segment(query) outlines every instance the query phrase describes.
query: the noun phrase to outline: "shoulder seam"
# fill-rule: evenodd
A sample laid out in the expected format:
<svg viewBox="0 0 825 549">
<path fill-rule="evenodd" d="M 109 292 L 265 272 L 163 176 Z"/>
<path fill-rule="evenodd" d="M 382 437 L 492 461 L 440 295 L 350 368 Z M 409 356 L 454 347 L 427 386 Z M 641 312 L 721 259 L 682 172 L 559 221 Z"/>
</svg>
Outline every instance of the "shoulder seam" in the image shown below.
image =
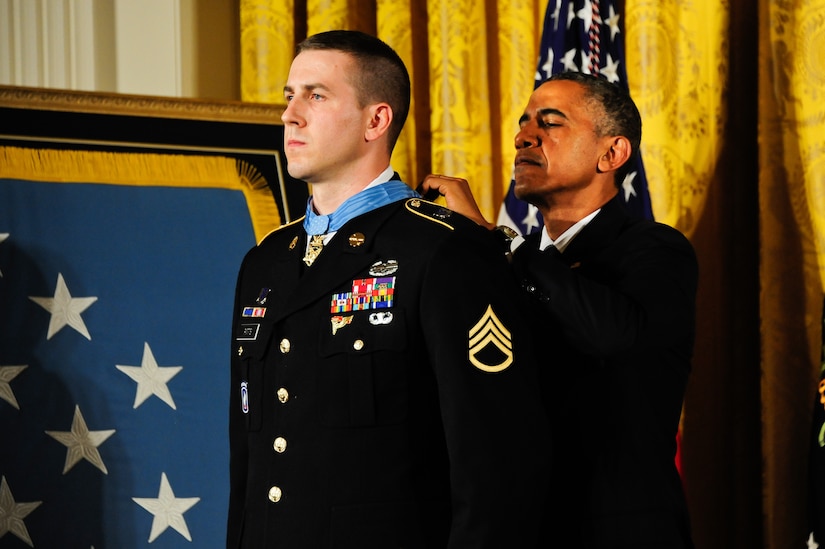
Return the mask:
<svg viewBox="0 0 825 549">
<path fill-rule="evenodd" d="M 271 235 L 284 229 L 303 221 L 305 217 L 305 215 L 293 221 L 282 225 L 272 230 L 262 237 L 258 243 L 258 246 Z"/>
</svg>

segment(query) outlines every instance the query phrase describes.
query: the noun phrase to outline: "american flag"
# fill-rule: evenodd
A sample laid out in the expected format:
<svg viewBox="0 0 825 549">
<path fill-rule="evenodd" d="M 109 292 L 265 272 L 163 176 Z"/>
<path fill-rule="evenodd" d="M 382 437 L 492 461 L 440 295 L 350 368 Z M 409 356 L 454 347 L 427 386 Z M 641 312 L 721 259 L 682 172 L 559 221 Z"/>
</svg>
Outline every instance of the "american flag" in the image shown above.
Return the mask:
<svg viewBox="0 0 825 549">
<path fill-rule="evenodd" d="M 576 71 L 599 75 L 628 90 L 625 64 L 622 16 L 616 2 L 609 0 L 550 0 L 547 5 L 535 78 L 535 88 L 550 75 L 560 72 Z M 538 231 L 544 224 L 536 208 L 514 197 L 514 182 L 512 181 L 499 213 L 498 224 L 511 226 L 522 234 L 528 234 Z M 623 181 L 620 191 L 631 214 L 642 218 L 653 219 L 645 172 L 639 154 L 636 168 Z"/>
<path fill-rule="evenodd" d="M 224 544 L 228 483 L 227 426 L 230 322 L 237 271 L 244 253 L 256 243 L 245 193 L 233 189 L 36 181 L 8 178 L 0 165 L 0 547 L 83 548 L 142 548 L 220 547 Z"/>
</svg>

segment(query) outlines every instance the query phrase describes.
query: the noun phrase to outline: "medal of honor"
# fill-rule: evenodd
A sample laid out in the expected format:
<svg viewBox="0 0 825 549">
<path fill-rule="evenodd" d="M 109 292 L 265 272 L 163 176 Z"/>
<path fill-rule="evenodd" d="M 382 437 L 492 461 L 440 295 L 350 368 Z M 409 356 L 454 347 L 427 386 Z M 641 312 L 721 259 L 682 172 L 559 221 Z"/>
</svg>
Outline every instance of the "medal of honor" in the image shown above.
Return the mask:
<svg viewBox="0 0 825 549">
<path fill-rule="evenodd" d="M 309 243 L 307 251 L 303 259 L 304 263 L 308 266 L 311 266 L 317 258 L 321 252 L 323 248 L 323 235 L 312 235 L 311 239 Z"/>
</svg>

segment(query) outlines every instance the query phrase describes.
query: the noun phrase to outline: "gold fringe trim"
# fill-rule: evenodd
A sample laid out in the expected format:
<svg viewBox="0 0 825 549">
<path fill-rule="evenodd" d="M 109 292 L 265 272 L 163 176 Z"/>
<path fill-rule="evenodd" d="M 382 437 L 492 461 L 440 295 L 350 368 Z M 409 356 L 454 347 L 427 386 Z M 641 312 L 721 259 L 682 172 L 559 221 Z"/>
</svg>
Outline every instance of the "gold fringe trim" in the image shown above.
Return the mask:
<svg viewBox="0 0 825 549">
<path fill-rule="evenodd" d="M 9 178 L 48 182 L 89 183 L 136 186 L 161 186 L 203 188 L 219 188 L 240 191 L 244 194 L 257 242 L 281 224 L 280 215 L 266 180 L 255 167 L 246 162 L 227 157 L 162 154 L 155 154 L 0 147 L 0 178 Z"/>
</svg>

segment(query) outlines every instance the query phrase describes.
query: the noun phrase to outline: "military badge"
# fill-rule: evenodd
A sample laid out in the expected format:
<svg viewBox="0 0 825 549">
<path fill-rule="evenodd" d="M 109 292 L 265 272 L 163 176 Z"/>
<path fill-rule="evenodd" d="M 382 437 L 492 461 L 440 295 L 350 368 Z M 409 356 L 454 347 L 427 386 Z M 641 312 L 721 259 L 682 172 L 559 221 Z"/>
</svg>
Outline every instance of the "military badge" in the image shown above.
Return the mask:
<svg viewBox="0 0 825 549">
<path fill-rule="evenodd" d="M 469 361 L 477 368 L 483 371 L 492 373 L 501 372 L 511 365 L 513 361 L 513 353 L 511 333 L 498 318 L 490 305 L 480 319 L 468 332 L 469 352 Z"/>
<path fill-rule="evenodd" d="M 241 405 L 242 413 L 247 414 L 249 413 L 249 407 L 248 384 L 246 381 L 242 381 L 240 386 L 241 396 Z"/>
<path fill-rule="evenodd" d="M 395 277 L 378 277 L 366 279 L 357 279 L 352 281 L 352 292 L 333 294 L 331 301 L 330 310 L 332 314 L 362 310 L 381 309 L 387 309 L 393 306 L 395 283 Z"/>
<path fill-rule="evenodd" d="M 266 308 L 262 307 L 244 307 L 242 311 L 242 317 L 264 317 L 266 312 Z"/>
<path fill-rule="evenodd" d="M 355 248 L 360 246 L 364 244 L 365 240 L 365 234 L 357 232 L 349 236 L 348 242 L 351 247 Z"/>
<path fill-rule="evenodd" d="M 398 269 L 398 264 L 397 260 L 391 259 L 386 261 L 381 261 L 375 262 L 370 268 L 368 273 L 372 276 L 386 276 L 394 274 Z"/>
<path fill-rule="evenodd" d="M 259 296 L 255 299 L 256 303 L 260 305 L 264 305 L 270 292 L 270 288 L 262 288 L 259 293 Z"/>
<path fill-rule="evenodd" d="M 353 318 L 353 315 L 345 316 L 336 315 L 336 316 L 331 317 L 332 333 L 334 336 L 339 329 L 351 323 Z"/>
<path fill-rule="evenodd" d="M 304 263 L 308 266 L 311 266 L 317 258 L 323 249 L 324 244 L 323 239 L 324 235 L 312 235 L 308 245 L 306 253 L 303 259 Z"/>
<path fill-rule="evenodd" d="M 393 316 L 392 312 L 388 311 L 381 311 L 379 312 L 375 312 L 370 314 L 368 320 L 371 325 L 384 325 L 389 324 L 393 321 Z"/>
</svg>

